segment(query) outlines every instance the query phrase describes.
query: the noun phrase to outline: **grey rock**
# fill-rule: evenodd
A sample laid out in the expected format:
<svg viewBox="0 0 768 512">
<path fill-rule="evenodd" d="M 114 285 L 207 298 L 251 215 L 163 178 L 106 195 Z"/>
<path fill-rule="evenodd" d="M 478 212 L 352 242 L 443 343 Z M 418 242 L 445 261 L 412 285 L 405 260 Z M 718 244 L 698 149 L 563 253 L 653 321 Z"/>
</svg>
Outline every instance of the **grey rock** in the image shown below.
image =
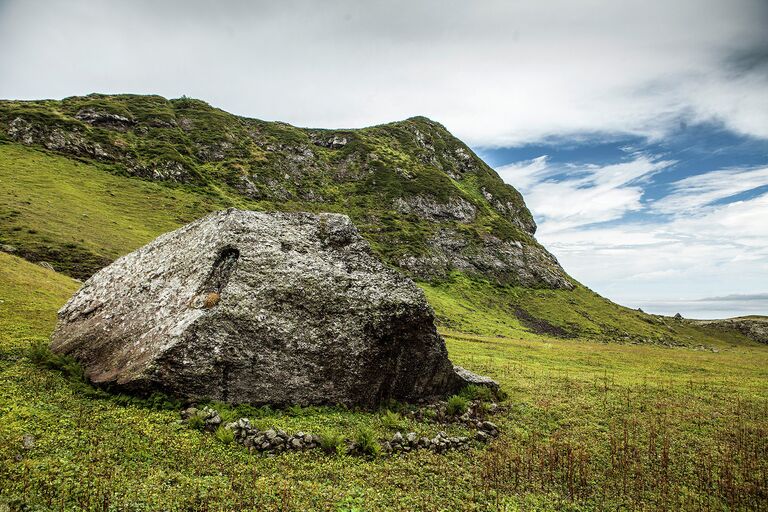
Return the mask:
<svg viewBox="0 0 768 512">
<path fill-rule="evenodd" d="M 216 430 L 222 422 L 222 420 L 219 415 L 215 415 L 205 419 L 205 428 L 212 431 Z"/>
<path fill-rule="evenodd" d="M 317 137 L 313 139 L 313 143 L 320 146 L 332 149 L 339 149 L 347 145 L 348 139 L 345 135 L 335 134 L 333 136 L 327 137 Z"/>
<path fill-rule="evenodd" d="M 409 197 L 396 199 L 393 204 L 395 210 L 404 214 L 414 214 L 419 217 L 432 221 L 447 220 L 454 220 L 465 223 L 472 222 L 475 218 L 477 210 L 475 206 L 463 198 L 457 197 L 450 198 L 446 203 L 437 202 L 432 196 L 422 195 L 417 195 Z"/>
<path fill-rule="evenodd" d="M 75 114 L 75 118 L 86 122 L 92 125 L 119 130 L 125 130 L 137 124 L 133 119 L 117 114 L 92 108 L 83 108 Z"/>
<path fill-rule="evenodd" d="M 492 278 L 501 283 L 514 284 L 530 287 L 543 287 L 559 289 L 574 289 L 573 284 L 554 256 L 538 244 L 501 239 L 492 235 L 486 235 L 481 240 L 471 241 L 457 229 L 443 228 L 427 241 L 431 253 L 418 255 L 406 254 L 398 260 L 398 265 L 423 279 L 433 279 L 444 278 L 455 268 L 470 274 Z"/>
<path fill-rule="evenodd" d="M 35 438 L 33 435 L 29 434 L 24 434 L 22 440 L 22 446 L 24 450 L 30 450 L 34 448 L 35 444 Z"/>
<path fill-rule="evenodd" d="M 189 408 L 182 410 L 180 414 L 181 414 L 181 419 L 186 420 L 198 414 L 198 409 L 194 407 L 189 407 Z"/>
<path fill-rule="evenodd" d="M 407 434 L 406 438 L 407 442 L 411 445 L 415 445 L 418 441 L 418 437 L 416 433 L 415 432 L 411 432 Z"/>
<path fill-rule="evenodd" d="M 15 246 L 7 244 L 0 244 L 0 251 L 8 253 L 13 253 L 17 251 L 18 250 Z"/>
<path fill-rule="evenodd" d="M 302 440 L 296 437 L 295 437 L 291 439 L 290 443 L 290 447 L 294 449 L 298 449 L 299 450 L 304 448 L 304 446 Z"/>
<path fill-rule="evenodd" d="M 483 442 L 488 442 L 491 438 L 488 433 L 487 433 L 483 431 L 477 431 L 475 435 L 475 437 L 478 441 Z"/>
<path fill-rule="evenodd" d="M 379 262 L 347 216 L 338 214 L 266 213 L 230 209 L 212 214 L 163 236 L 96 273 L 59 312 L 59 321 L 52 338 L 52 351 L 77 358 L 91 381 L 137 391 L 161 390 L 190 399 L 214 399 L 232 403 L 310 404 L 331 403 L 372 406 L 385 399 L 414 400 L 455 392 L 469 382 L 492 383 L 463 370 L 458 374 L 448 359 L 445 344 L 435 328 L 433 312 L 420 289 L 409 279 Z"/>
<path fill-rule="evenodd" d="M 405 440 L 400 432 L 396 432 L 393 437 L 392 440 L 393 443 L 401 443 Z"/>
<path fill-rule="evenodd" d="M 488 377 L 478 375 L 471 372 L 458 365 L 454 365 L 454 370 L 462 379 L 465 383 L 489 387 L 494 390 L 498 390 L 500 385 Z"/>
<path fill-rule="evenodd" d="M 270 441 L 274 440 L 277 436 L 277 432 L 273 429 L 268 429 L 270 430 L 265 431 L 265 437 Z"/>
<path fill-rule="evenodd" d="M 498 427 L 493 423 L 489 421 L 483 421 L 481 424 L 480 428 L 485 431 L 489 432 L 490 431 L 497 431 Z"/>
</svg>

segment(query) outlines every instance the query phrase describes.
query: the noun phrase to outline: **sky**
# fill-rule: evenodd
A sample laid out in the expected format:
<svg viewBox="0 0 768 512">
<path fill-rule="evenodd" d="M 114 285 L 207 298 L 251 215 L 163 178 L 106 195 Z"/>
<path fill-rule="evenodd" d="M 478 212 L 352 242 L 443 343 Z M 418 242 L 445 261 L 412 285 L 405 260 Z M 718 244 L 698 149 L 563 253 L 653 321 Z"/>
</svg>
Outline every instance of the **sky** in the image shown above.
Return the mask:
<svg viewBox="0 0 768 512">
<path fill-rule="evenodd" d="M 28 99 L 55 98 L 92 93 L 146 93 L 199 98 L 235 114 L 314 127 L 359 127 L 423 115 L 438 121 L 463 140 L 523 194 L 539 226 L 537 238 L 557 256 L 570 275 L 614 301 L 651 312 L 702 318 L 768 313 L 768 0 L 650 0 L 424 1 L 221 1 L 0 0 L 0 98 Z"/>
</svg>

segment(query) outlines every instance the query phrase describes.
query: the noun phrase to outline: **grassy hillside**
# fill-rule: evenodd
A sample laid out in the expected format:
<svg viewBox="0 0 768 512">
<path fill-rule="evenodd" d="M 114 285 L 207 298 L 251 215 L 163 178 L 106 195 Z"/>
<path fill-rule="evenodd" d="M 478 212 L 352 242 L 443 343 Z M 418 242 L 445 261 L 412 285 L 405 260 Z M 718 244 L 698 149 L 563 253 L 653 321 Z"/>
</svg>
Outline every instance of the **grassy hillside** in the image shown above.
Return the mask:
<svg viewBox="0 0 768 512">
<path fill-rule="evenodd" d="M 214 210 L 234 206 L 257 209 L 275 206 L 234 195 L 204 192 L 192 187 L 151 182 L 108 172 L 97 164 L 82 162 L 15 144 L 0 144 L 0 243 L 15 250 L 15 254 L 35 262 L 48 262 L 58 270 L 83 279 L 95 269 L 150 241 L 155 237 Z M 534 332 L 569 338 L 577 337 L 609 341 L 698 345 L 711 343 L 714 338 L 744 339 L 728 331 L 690 325 L 624 308 L 610 302 L 579 285 L 573 290 L 556 290 L 505 285 L 480 277 L 454 272 L 440 280 L 421 283 L 444 328 L 482 335 L 516 336 L 521 333 Z M 300 206 L 288 204 L 282 209 Z"/>
<path fill-rule="evenodd" d="M 176 423 L 179 411 L 158 409 L 156 404 L 100 394 L 58 371 L 37 366 L 28 358 L 30 343 L 47 338 L 55 322 L 55 311 L 78 286 L 73 280 L 13 256 L 0 254 L 0 451 L 0 508 L 15 510 L 649 510 L 756 510 L 768 507 L 768 348 L 759 344 L 715 342 L 719 352 L 647 345 L 623 345 L 559 339 L 512 330 L 505 337 L 446 332 L 452 360 L 497 379 L 510 395 L 494 418 L 503 435 L 487 447 L 439 455 L 424 451 L 371 459 L 313 451 L 266 458 Z M 364 426 L 385 437 L 394 431 L 380 414 L 320 408 L 265 412 L 257 421 L 261 425 L 316 432 L 330 430 L 349 438 Z M 398 428 L 433 434 L 445 425 L 401 419 Z M 24 435 L 34 436 L 34 447 L 23 449 Z"/>
<path fill-rule="evenodd" d="M 531 286 L 568 287 L 566 274 L 532 236 L 536 226 L 519 193 L 441 125 L 422 117 L 358 130 L 325 130 L 297 128 L 286 124 L 238 117 L 189 98 L 169 100 L 155 96 L 116 95 L 93 95 L 56 101 L 0 101 L 0 140 L 49 150 L 65 157 L 90 163 L 115 176 L 128 176 L 176 190 L 181 187 L 216 202 L 256 204 L 260 209 L 339 211 L 349 214 L 383 259 L 418 277 L 438 280 L 454 267 L 501 282 Z M 82 273 L 95 271 L 99 266 L 97 260 L 83 265 Z"/>
</svg>

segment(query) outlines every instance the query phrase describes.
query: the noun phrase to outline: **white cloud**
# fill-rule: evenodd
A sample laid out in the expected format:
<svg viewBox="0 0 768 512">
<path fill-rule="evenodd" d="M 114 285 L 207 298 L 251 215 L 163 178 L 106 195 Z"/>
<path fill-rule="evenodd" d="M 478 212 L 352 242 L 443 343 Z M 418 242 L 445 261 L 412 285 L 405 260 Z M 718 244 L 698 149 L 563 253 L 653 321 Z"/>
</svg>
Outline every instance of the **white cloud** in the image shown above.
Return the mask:
<svg viewBox="0 0 768 512">
<path fill-rule="evenodd" d="M 578 228 L 554 233 L 545 232 L 538 237 L 556 255 L 567 270 L 578 279 L 618 302 L 635 307 L 673 300 L 689 301 L 704 296 L 718 295 L 725 291 L 738 291 L 742 293 L 762 293 L 768 288 L 768 193 L 751 199 L 704 209 L 700 215 L 678 217 L 665 221 L 624 224 L 601 228 Z M 700 315 L 701 308 L 688 309 Z"/>
<path fill-rule="evenodd" d="M 670 185 L 668 196 L 652 203 L 643 198 L 645 182 L 672 164 L 640 153 L 633 161 L 605 166 L 553 165 L 546 156 L 501 167 L 499 171 L 505 181 L 522 188 L 528 205 L 539 223 L 538 239 L 556 255 L 568 272 L 597 291 L 623 304 L 661 313 L 681 312 L 690 317 L 732 316 L 748 309 L 725 301 L 695 302 L 698 297 L 721 295 L 725 292 L 760 293 L 768 289 L 768 192 L 746 200 L 721 204 L 717 202 L 768 184 L 768 168 L 718 170 L 682 179 Z M 636 212 L 633 222 L 622 219 L 628 212 Z M 763 302 L 751 303 L 749 311 L 754 312 Z M 594 224 L 602 221 L 615 221 L 607 224 Z"/>
<path fill-rule="evenodd" d="M 621 2 L 554 0 L 532 2 L 427 0 L 413 1 L 235 1 L 223 2 L 183 1 L 7 0 L 0 4 L 0 47 L 13 50 L 0 52 L 0 97 L 24 98 L 57 97 L 94 92 L 133 92 L 197 96 L 234 113 L 304 125 L 332 127 L 370 125 L 420 114 L 435 118 L 472 145 L 512 145 L 557 136 L 572 136 L 585 133 L 627 133 L 661 137 L 681 120 L 721 122 L 733 130 L 768 138 L 768 85 L 764 53 L 756 65 L 731 65 L 735 57 L 765 46 L 768 8 L 762 0 L 630 0 Z"/>
<path fill-rule="evenodd" d="M 516 162 L 499 167 L 495 169 L 502 179 L 506 182 L 511 184 L 523 193 L 527 192 L 533 185 L 538 183 L 549 177 L 555 172 L 549 165 L 547 155 L 543 155 L 528 161 Z"/>
<path fill-rule="evenodd" d="M 665 213 L 695 212 L 701 207 L 768 184 L 768 167 L 747 169 L 725 169 L 691 176 L 674 183 L 673 193 L 654 203 L 653 208 L 658 211 Z"/>
<path fill-rule="evenodd" d="M 571 165 L 559 166 L 549 164 L 547 157 L 542 156 L 530 161 L 503 166 L 497 170 L 504 180 L 520 190 L 539 221 L 539 235 L 621 218 L 626 212 L 642 210 L 643 182 L 675 162 L 668 160 L 657 160 L 647 155 L 639 154 L 631 161 L 603 166 L 585 165 L 580 167 Z"/>
</svg>

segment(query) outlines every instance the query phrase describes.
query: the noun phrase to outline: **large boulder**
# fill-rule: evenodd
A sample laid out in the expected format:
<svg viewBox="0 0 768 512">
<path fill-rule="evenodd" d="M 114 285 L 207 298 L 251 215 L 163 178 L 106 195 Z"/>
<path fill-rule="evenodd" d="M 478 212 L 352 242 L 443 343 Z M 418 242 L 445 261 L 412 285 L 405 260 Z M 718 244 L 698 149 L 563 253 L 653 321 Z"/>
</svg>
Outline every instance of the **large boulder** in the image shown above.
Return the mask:
<svg viewBox="0 0 768 512">
<path fill-rule="evenodd" d="M 233 403 L 308 404 L 334 403 L 371 406 L 384 399 L 413 400 L 433 397 L 456 391 L 468 382 L 480 382 L 476 376 L 452 366 L 423 292 L 409 279 L 379 262 L 347 216 L 338 214 L 267 213 L 229 209 L 212 214 L 165 235 L 108 266 L 90 278 L 59 312 L 59 321 L 52 339 L 52 350 L 79 359 L 91 381 L 141 392 L 158 390 L 190 399 L 215 399 Z"/>
</svg>

